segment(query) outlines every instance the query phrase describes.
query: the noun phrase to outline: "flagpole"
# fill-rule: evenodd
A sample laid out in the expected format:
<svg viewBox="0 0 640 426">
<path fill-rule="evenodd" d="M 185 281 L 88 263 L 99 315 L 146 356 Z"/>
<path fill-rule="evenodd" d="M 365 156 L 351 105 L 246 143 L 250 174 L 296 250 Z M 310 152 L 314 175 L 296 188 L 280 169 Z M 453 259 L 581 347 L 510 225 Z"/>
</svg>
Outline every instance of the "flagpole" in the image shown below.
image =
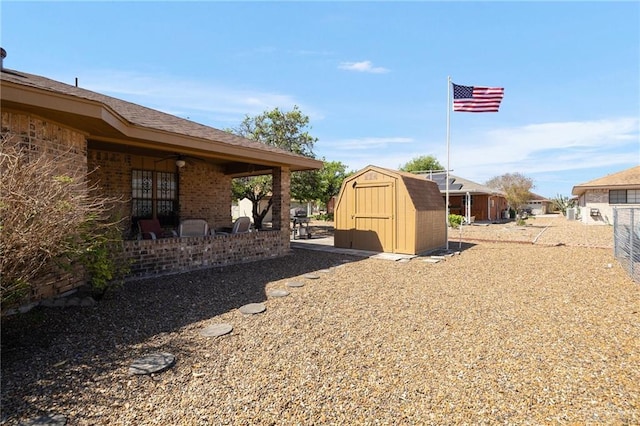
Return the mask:
<svg viewBox="0 0 640 426">
<path fill-rule="evenodd" d="M 446 149 L 447 157 L 445 190 L 446 218 L 445 217 L 446 231 L 445 233 L 446 237 L 446 250 L 449 250 L 448 232 L 449 224 L 449 181 L 450 159 L 450 123 L 451 101 L 451 78 L 452 77 L 448 76 L 447 83 L 447 115 L 446 122 L 447 120 L 446 141 L 447 146 Z"/>
</svg>

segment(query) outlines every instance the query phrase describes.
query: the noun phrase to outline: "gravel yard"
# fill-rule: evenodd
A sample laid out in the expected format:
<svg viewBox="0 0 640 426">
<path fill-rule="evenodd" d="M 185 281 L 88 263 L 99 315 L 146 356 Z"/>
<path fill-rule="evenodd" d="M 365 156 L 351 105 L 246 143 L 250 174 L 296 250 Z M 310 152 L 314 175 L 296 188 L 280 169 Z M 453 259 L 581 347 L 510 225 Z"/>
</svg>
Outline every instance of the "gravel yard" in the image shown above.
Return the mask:
<svg viewBox="0 0 640 426">
<path fill-rule="evenodd" d="M 640 424 L 640 285 L 631 280 L 613 257 L 611 226 L 585 226 L 556 217 L 530 219 L 524 228 L 509 224 L 467 226 L 450 234 L 450 247 L 462 252 L 434 265 L 419 257 L 402 262 L 299 249 L 284 258 L 130 283 L 122 290 L 92 307 L 37 308 L 24 315 L 2 318 L 2 425 L 46 415 L 63 415 L 69 425 L 382 424 Z M 178 358 L 174 368 L 149 376 L 129 376 L 128 368 L 136 358 L 151 352 L 170 352 Z M 200 336 L 204 327 L 221 323 L 233 324 L 233 332 L 215 339 Z M 264 313 L 245 316 L 237 308 L 260 301 L 268 307 Z M 291 295 L 279 298 L 267 296 L 273 289 L 287 289 Z M 301 288 L 287 287 L 290 282 L 305 283 Z"/>
</svg>

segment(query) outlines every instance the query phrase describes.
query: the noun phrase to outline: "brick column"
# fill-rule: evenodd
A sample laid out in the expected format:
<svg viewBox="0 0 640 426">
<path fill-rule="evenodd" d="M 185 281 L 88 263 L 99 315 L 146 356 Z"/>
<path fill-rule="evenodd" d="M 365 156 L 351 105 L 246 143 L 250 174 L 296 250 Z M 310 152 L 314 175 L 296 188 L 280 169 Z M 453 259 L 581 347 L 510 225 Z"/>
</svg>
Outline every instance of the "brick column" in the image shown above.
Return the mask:
<svg viewBox="0 0 640 426">
<path fill-rule="evenodd" d="M 273 228 L 281 230 L 283 242 L 288 245 L 290 237 L 289 229 L 290 225 L 289 208 L 290 210 L 290 170 L 286 167 L 276 168 L 273 170 L 272 217 Z"/>
</svg>

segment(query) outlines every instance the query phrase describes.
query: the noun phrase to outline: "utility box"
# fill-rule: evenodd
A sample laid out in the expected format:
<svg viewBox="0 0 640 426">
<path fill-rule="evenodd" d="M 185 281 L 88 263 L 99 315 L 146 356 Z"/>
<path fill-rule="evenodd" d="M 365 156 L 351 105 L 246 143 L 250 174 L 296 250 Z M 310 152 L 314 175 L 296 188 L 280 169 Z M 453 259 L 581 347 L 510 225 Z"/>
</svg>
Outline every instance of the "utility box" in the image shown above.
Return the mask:
<svg viewBox="0 0 640 426">
<path fill-rule="evenodd" d="M 334 243 L 335 247 L 404 254 L 418 254 L 446 246 L 447 231 L 446 211 L 444 199 L 436 183 L 422 176 L 373 166 L 367 166 L 344 180 L 336 202 L 334 217 L 335 222 Z"/>
<path fill-rule="evenodd" d="M 575 208 L 567 208 L 566 212 L 566 216 L 567 220 L 575 220 L 575 215 L 576 211 Z"/>
</svg>

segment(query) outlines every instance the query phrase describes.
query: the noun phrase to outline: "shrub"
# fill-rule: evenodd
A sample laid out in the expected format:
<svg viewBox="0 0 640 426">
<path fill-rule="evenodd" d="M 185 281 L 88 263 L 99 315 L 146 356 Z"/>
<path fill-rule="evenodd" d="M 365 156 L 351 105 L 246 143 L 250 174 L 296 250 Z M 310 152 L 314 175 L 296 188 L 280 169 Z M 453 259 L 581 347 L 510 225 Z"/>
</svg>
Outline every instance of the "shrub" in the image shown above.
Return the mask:
<svg viewBox="0 0 640 426">
<path fill-rule="evenodd" d="M 130 270 L 130 262 L 125 260 L 123 254 L 123 231 L 117 226 L 111 226 L 104 228 L 102 233 L 94 234 L 92 230 L 101 228 L 99 223 L 98 225 L 93 217 L 86 221 L 85 228 L 89 233 L 85 232 L 81 239 L 78 261 L 84 266 L 88 276 L 88 283 L 94 298 L 100 299 L 111 290 L 118 288 L 124 284 L 124 278 Z M 107 223 L 116 224 L 121 220 L 112 220 Z"/>
<path fill-rule="evenodd" d="M 3 308 L 27 301 L 35 280 L 44 269 L 54 264 L 65 268 L 78 261 L 85 265 L 89 265 L 91 258 L 101 264 L 98 269 L 111 268 L 113 273 L 117 266 L 104 260 L 115 253 L 105 248 L 108 241 L 112 241 L 119 224 L 108 220 L 108 211 L 117 200 L 96 195 L 97 188 L 87 186 L 87 173 L 80 170 L 76 174 L 64 153 L 59 156 L 42 155 L 37 151 L 23 146 L 15 135 L 3 134 L 1 139 L 0 170 L 2 177 L 0 181 L 0 268 L 2 272 L 1 303 Z M 90 271 L 93 266 L 89 266 L 89 274 L 99 281 L 110 276 L 106 269 Z M 100 250 L 105 250 L 99 257 L 95 257 Z"/>
<path fill-rule="evenodd" d="M 323 213 L 315 216 L 315 219 L 321 221 L 333 221 L 334 219 L 334 214 L 332 213 Z"/>
<path fill-rule="evenodd" d="M 449 225 L 453 228 L 459 228 L 462 223 L 463 223 L 464 219 L 465 218 L 461 215 L 453 214 L 449 214 Z"/>
</svg>

